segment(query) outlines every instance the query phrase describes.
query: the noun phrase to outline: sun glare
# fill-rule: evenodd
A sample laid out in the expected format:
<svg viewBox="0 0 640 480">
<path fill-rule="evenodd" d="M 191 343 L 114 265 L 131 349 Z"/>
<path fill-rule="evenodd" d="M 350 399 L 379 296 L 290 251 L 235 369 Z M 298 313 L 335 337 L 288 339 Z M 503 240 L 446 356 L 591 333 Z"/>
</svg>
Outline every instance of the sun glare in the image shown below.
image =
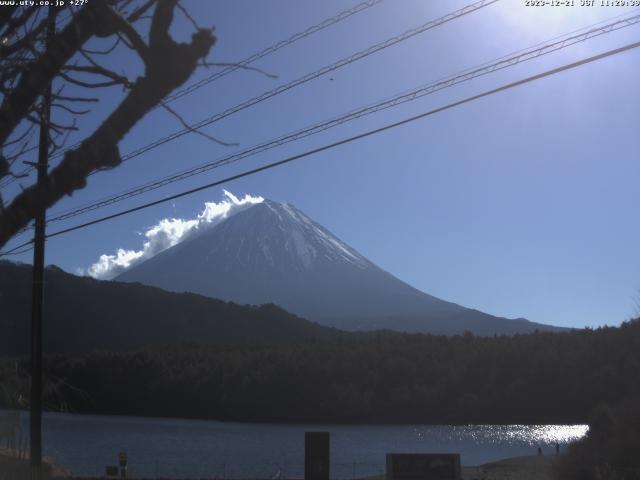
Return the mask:
<svg viewBox="0 0 640 480">
<path fill-rule="evenodd" d="M 531 0 L 508 0 L 499 4 L 498 12 L 509 26 L 528 36 L 541 37 L 563 33 L 587 26 L 625 13 L 629 9 L 621 8 L 612 8 L 600 0 L 591 1 L 585 0 L 580 0 L 561 2 L 555 2 Z"/>
</svg>

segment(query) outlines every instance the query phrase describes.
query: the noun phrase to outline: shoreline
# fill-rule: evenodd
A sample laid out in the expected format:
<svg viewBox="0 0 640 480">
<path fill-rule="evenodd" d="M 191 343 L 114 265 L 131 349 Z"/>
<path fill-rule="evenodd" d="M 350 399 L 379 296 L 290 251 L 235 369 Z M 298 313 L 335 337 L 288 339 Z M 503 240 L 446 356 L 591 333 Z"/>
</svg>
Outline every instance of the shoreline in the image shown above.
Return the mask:
<svg viewBox="0 0 640 480">
<path fill-rule="evenodd" d="M 80 412 L 44 410 L 43 415 L 50 414 L 76 416 L 103 417 L 112 419 L 139 420 L 159 419 L 164 421 L 209 422 L 229 423 L 268 426 L 278 425 L 287 426 L 334 426 L 338 427 L 345 426 L 414 426 L 453 427 L 518 426 L 526 427 L 549 426 L 576 427 L 588 426 L 588 422 L 578 423 L 569 422 L 561 423 L 535 423 L 519 422 L 515 423 L 493 422 L 481 422 L 475 423 L 471 422 L 435 423 L 413 422 L 351 422 L 321 421 L 293 421 L 217 419 L 211 418 L 189 417 L 163 416 L 132 414 L 110 413 Z M 29 410 L 10 408 L 0 406 L 0 412 L 19 412 L 28 418 Z"/>
<path fill-rule="evenodd" d="M 461 480 L 498 480 L 502 479 L 521 480 L 553 480 L 553 467 L 558 457 L 554 455 L 537 455 L 533 456 L 526 456 L 512 457 L 476 466 L 465 466 L 461 467 Z M 0 473 L 9 474 L 16 478 L 28 478 L 29 470 L 28 457 L 17 458 L 10 450 L 0 447 Z M 102 477 L 73 477 L 65 467 L 57 463 L 56 459 L 44 458 L 45 479 L 79 479 L 92 480 Z M 360 477 L 356 480 L 384 480 L 385 476 Z"/>
</svg>

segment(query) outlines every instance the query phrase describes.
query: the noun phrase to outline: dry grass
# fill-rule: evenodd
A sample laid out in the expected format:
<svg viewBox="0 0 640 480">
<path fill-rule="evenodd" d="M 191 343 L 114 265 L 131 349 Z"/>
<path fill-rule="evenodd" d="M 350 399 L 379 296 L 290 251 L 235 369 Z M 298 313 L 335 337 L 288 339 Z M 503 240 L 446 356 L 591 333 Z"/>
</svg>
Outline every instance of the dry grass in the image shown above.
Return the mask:
<svg viewBox="0 0 640 480">
<path fill-rule="evenodd" d="M 556 456 L 527 456 L 510 458 L 476 467 L 463 467 L 462 474 L 464 480 L 540 480 L 553 480 L 552 471 Z"/>
<path fill-rule="evenodd" d="M 0 448 L 0 480 L 28 480 L 30 476 L 29 458 L 20 458 L 11 450 Z M 52 459 L 45 458 L 43 464 L 44 480 L 56 478 L 66 478 L 70 476 L 68 472 L 63 468 L 55 463 Z"/>
</svg>

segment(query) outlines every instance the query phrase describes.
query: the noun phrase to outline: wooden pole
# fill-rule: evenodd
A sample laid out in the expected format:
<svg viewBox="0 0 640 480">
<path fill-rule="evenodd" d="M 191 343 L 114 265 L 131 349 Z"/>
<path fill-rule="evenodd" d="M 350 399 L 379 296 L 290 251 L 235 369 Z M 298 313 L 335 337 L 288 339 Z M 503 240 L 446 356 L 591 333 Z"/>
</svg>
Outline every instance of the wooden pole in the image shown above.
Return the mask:
<svg viewBox="0 0 640 480">
<path fill-rule="evenodd" d="M 40 480 L 42 476 L 42 417 L 43 395 L 42 335 L 43 290 L 44 284 L 44 260 L 46 217 L 46 209 L 44 199 L 46 195 L 48 168 L 49 130 L 51 95 L 51 82 L 42 94 L 42 103 L 40 115 L 39 152 L 37 165 L 37 186 L 40 201 L 35 219 L 33 270 L 32 303 L 31 334 L 31 384 L 30 407 L 30 454 L 31 476 L 33 480 Z M 47 50 L 55 31 L 55 13 L 54 6 L 49 6 L 46 47 Z"/>
</svg>

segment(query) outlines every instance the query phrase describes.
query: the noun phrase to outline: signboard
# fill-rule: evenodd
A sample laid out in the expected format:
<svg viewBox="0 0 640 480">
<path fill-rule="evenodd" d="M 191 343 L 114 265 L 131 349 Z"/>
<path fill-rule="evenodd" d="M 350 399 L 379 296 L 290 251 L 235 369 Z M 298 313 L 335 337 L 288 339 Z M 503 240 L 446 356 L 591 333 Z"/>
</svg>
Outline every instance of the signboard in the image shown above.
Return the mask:
<svg viewBox="0 0 640 480">
<path fill-rule="evenodd" d="M 106 476 L 111 477 L 117 477 L 119 473 L 118 466 L 107 466 L 106 469 Z"/>
<path fill-rule="evenodd" d="M 304 480 L 329 480 L 330 464 L 330 446 L 329 442 L 330 438 L 329 432 L 305 432 L 305 469 Z"/>
<path fill-rule="evenodd" d="M 386 459 L 386 480 L 461 480 L 460 454 L 387 454 Z"/>
</svg>

